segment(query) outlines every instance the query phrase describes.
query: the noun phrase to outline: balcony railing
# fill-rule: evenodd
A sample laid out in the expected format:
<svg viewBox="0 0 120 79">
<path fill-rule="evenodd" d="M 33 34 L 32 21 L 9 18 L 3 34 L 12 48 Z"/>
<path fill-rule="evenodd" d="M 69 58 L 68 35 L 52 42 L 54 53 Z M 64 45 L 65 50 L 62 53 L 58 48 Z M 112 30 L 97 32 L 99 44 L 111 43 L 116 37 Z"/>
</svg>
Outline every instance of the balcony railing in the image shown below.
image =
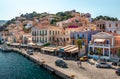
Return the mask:
<svg viewBox="0 0 120 79">
<path fill-rule="evenodd" d="M 92 44 L 88 44 L 91 46 L 102 46 L 107 47 L 111 47 L 113 45 L 107 44 L 98 44 L 94 43 Z"/>
</svg>

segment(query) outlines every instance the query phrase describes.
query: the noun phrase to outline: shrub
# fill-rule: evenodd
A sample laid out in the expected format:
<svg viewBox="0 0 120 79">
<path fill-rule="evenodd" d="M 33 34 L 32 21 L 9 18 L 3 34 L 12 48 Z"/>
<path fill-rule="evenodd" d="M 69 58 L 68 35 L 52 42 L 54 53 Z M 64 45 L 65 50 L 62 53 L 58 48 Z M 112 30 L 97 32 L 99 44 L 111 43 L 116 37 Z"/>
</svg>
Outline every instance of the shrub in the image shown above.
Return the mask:
<svg viewBox="0 0 120 79">
<path fill-rule="evenodd" d="M 50 44 L 51 43 L 47 43 L 42 46 L 49 46 Z"/>
<path fill-rule="evenodd" d="M 89 52 L 91 56 L 92 55 L 95 53 L 92 51 Z"/>
</svg>

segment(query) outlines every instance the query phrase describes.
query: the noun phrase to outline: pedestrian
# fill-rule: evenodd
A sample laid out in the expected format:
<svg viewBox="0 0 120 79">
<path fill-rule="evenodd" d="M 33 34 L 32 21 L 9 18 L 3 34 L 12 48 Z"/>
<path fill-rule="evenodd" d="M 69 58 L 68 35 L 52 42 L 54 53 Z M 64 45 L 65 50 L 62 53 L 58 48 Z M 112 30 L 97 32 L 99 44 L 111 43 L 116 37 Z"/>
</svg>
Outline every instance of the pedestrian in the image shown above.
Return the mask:
<svg viewBox="0 0 120 79">
<path fill-rule="evenodd" d="M 80 65 L 80 61 L 77 61 L 78 68 Z"/>
<path fill-rule="evenodd" d="M 82 66 L 82 64 L 81 59 L 79 62 L 81 68 Z"/>
</svg>

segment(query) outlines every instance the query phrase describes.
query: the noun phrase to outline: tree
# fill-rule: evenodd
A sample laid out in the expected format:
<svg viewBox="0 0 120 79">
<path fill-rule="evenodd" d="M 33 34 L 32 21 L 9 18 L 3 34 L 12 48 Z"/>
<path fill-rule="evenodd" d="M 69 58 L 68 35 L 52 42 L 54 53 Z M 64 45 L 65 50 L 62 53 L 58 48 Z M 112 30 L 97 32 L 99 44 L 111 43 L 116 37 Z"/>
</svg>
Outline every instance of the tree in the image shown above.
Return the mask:
<svg viewBox="0 0 120 79">
<path fill-rule="evenodd" d="M 82 47 L 82 41 L 84 40 L 80 39 L 77 39 L 76 42 L 78 49 L 78 58 L 80 54 L 80 50 Z"/>
<path fill-rule="evenodd" d="M 117 55 L 119 58 L 120 56 L 120 50 L 119 48 Z"/>
<path fill-rule="evenodd" d="M 102 52 L 101 48 L 97 48 L 98 56 L 99 54 L 99 58 L 100 60 L 101 52 Z"/>
</svg>

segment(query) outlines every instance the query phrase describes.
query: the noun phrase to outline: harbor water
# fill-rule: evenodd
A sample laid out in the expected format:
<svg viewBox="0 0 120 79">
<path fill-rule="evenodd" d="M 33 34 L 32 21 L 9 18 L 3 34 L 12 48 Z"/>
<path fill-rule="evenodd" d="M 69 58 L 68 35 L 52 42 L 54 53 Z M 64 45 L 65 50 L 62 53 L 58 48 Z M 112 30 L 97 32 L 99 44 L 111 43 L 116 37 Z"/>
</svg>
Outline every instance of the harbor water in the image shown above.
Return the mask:
<svg viewBox="0 0 120 79">
<path fill-rule="evenodd" d="M 37 64 L 29 60 L 21 55 L 14 52 L 7 53 L 0 51 L 0 79 L 61 79 L 48 71 L 41 67 Z"/>
</svg>

